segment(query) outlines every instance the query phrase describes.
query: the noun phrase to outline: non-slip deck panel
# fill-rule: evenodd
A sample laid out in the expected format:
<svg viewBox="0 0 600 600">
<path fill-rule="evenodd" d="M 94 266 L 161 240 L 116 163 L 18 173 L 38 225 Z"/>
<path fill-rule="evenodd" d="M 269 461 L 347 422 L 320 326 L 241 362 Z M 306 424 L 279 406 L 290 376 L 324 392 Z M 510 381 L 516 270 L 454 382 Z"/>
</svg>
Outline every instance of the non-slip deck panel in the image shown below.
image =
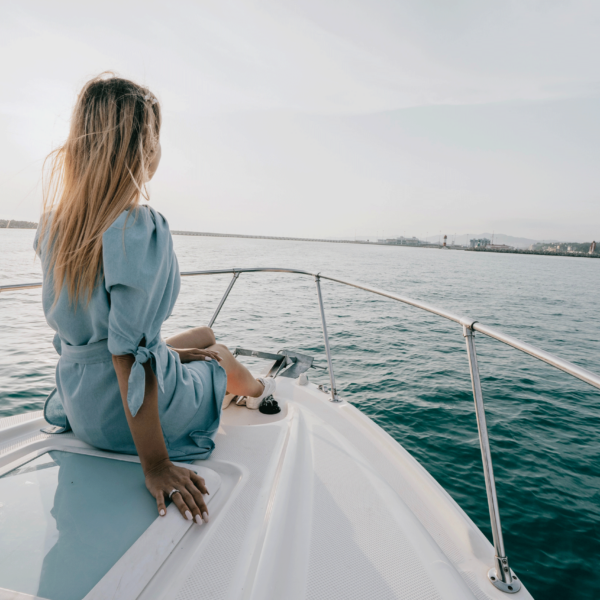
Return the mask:
<svg viewBox="0 0 600 600">
<path fill-rule="evenodd" d="M 250 427 L 244 428 L 242 439 L 226 435 L 219 435 L 212 458 L 219 460 L 238 462 L 242 450 L 245 462 L 251 470 L 248 480 L 240 494 L 236 497 L 219 524 L 218 531 L 201 555 L 176 596 L 176 600 L 197 600 L 201 598 L 216 600 L 227 598 L 235 579 L 239 574 L 240 563 L 249 562 L 254 547 L 246 543 L 249 525 L 254 520 L 257 507 L 257 499 L 261 494 L 273 455 L 278 455 L 281 450 L 284 432 L 278 425 L 256 428 Z"/>
<path fill-rule="evenodd" d="M 362 474 L 357 470 L 355 461 L 339 446 L 331 441 L 327 427 L 315 427 L 314 432 L 313 454 L 314 458 L 314 498 L 311 545 L 307 584 L 307 598 L 313 600 L 331 599 L 360 600 L 440 600 L 439 594 L 429 575 L 423 566 L 410 541 L 391 515 L 389 509 L 371 486 L 363 484 Z"/>
<path fill-rule="evenodd" d="M 2 418 L 0 420 L 0 431 L 9 427 L 23 423 L 43 416 L 43 411 L 35 411 L 25 412 L 20 414 Z"/>
<path fill-rule="evenodd" d="M 432 513 L 399 470 L 381 453 L 381 449 L 375 442 L 373 438 L 363 435 L 356 426 L 358 423 L 352 419 L 340 419 L 336 424 L 336 429 L 348 438 L 364 456 L 367 462 L 376 466 L 377 470 L 405 503 L 424 526 L 463 578 L 478 600 L 493 600 L 481 587 L 473 574 L 461 568 L 461 564 L 467 559 L 466 555 L 453 540 L 437 516 Z M 486 587 L 491 584 L 485 581 Z M 362 415 L 355 415 L 361 419 Z"/>
</svg>

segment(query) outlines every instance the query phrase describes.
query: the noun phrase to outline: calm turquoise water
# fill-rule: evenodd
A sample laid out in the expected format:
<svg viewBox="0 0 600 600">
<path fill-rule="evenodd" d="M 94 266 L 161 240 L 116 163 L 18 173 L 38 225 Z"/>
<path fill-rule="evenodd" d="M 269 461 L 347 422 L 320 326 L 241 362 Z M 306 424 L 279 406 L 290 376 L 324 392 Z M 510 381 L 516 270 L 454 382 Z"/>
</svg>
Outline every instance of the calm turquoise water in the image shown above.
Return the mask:
<svg viewBox="0 0 600 600">
<path fill-rule="evenodd" d="M 514 569 L 537 599 L 600 599 L 600 392 L 524 354 L 478 335 L 477 345 L 506 545 Z M 472 317 L 600 373 L 600 324 L 597 313 L 600 294 L 600 260 L 465 252 L 425 249 L 191 237 L 174 237 L 182 270 L 253 266 L 291 267 L 334 274 L 407 295 Z M 322 282 L 338 387 L 342 395 L 363 410 L 408 449 L 444 486 L 489 538 L 489 519 L 464 341 L 459 326 L 412 308 L 331 283 Z M 292 347 L 325 360 L 313 280 L 289 275 L 241 275 L 215 326 L 216 336 L 229 345 L 271 351 Z M 0 294 L 0 417 L 41 408 L 45 395 L 52 389 L 56 356 L 51 345 L 52 335 L 43 318 L 38 290 Z M 164 335 L 207 322 L 228 282 L 228 277 L 185 278 L 175 313 L 165 325 Z M 32 231 L 0 230 L 0 284 L 40 280 L 39 264 L 33 262 Z M 324 376 L 313 370 L 309 375 L 314 382 Z"/>
</svg>

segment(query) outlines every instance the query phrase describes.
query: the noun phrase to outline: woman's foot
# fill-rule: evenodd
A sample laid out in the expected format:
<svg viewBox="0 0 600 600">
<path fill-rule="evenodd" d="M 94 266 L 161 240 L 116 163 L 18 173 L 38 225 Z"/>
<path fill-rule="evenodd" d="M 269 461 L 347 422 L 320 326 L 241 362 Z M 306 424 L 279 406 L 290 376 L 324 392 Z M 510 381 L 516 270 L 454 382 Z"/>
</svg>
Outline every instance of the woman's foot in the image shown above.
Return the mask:
<svg viewBox="0 0 600 600">
<path fill-rule="evenodd" d="M 239 396 L 231 393 L 226 393 L 222 405 L 222 410 L 224 410 L 233 402 L 237 401 L 238 397 Z"/>
<path fill-rule="evenodd" d="M 247 408 L 252 409 L 258 409 L 262 401 L 272 395 L 275 391 L 276 387 L 276 383 L 274 378 L 270 377 L 264 378 L 257 378 L 257 381 L 263 385 L 263 391 L 261 395 L 257 397 L 253 397 L 249 396 L 244 397 L 245 403 Z M 242 403 L 238 399 L 238 404 Z"/>
</svg>

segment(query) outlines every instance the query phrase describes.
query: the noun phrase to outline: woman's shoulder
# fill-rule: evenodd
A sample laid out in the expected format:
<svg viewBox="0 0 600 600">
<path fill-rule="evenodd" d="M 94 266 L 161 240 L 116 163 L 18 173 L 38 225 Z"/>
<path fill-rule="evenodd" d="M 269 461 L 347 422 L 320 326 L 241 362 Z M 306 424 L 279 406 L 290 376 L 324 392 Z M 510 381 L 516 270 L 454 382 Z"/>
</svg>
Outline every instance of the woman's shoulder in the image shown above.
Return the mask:
<svg viewBox="0 0 600 600">
<path fill-rule="evenodd" d="M 123 211 L 107 230 L 107 232 L 111 231 L 117 231 L 121 232 L 126 231 L 154 230 L 158 228 L 169 228 L 168 223 L 163 215 L 148 205 L 140 205 L 132 209 L 128 209 Z"/>
<path fill-rule="evenodd" d="M 135 209 L 124 211 L 104 233 L 102 239 L 104 268 L 106 277 L 111 273 L 131 272 L 137 270 L 147 270 L 150 264 L 157 268 L 164 261 L 170 257 L 172 250 L 172 240 L 167 221 L 161 214 L 145 204 Z"/>
<path fill-rule="evenodd" d="M 125 210 L 121 214 L 103 234 L 103 243 L 108 244 L 117 240 L 124 240 L 128 243 L 137 244 L 148 242 L 155 237 L 166 238 L 170 238 L 170 232 L 168 223 L 162 214 L 147 205 L 142 205 L 133 209 Z"/>
</svg>

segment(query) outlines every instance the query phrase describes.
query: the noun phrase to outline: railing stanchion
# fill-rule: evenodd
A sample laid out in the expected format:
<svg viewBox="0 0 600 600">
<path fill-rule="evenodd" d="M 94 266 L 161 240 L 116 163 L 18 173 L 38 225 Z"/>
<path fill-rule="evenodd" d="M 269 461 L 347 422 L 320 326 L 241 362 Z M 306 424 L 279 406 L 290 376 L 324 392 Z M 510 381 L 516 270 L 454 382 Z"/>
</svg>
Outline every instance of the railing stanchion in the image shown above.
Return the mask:
<svg viewBox="0 0 600 600">
<path fill-rule="evenodd" d="M 229 285 L 219 303 L 213 315 L 208 324 L 211 329 L 222 308 L 232 288 L 240 274 L 238 271 L 234 272 Z"/>
<path fill-rule="evenodd" d="M 493 585 L 501 591 L 509 593 L 517 593 L 521 587 L 520 581 L 516 578 L 510 568 L 504 546 L 498 502 L 487 427 L 475 345 L 472 326 L 463 325 L 463 334 L 466 341 L 472 385 L 479 436 L 491 524 L 495 554 L 495 564 L 488 572 L 488 577 Z"/>
<path fill-rule="evenodd" d="M 318 297 L 321 320 L 325 347 L 331 386 L 331 402 L 340 402 L 337 392 L 333 368 L 330 349 L 327 329 L 323 303 L 320 282 L 320 277 L 317 273 L 315 276 L 315 281 Z"/>
</svg>

